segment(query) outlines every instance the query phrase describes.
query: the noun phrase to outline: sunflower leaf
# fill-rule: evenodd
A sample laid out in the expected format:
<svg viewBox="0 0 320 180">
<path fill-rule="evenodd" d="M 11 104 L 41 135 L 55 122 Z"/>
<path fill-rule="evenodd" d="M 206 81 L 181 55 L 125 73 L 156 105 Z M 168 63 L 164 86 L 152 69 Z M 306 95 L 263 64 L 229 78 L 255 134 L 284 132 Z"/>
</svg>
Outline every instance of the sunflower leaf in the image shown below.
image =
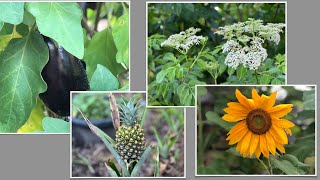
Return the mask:
<svg viewBox="0 0 320 180">
<path fill-rule="evenodd" d="M 212 111 L 208 111 L 205 115 L 207 120 L 210 122 L 211 122 L 218 125 L 228 131 L 236 124 L 234 123 L 227 122 L 223 120 L 222 120 L 220 116 L 216 113 Z"/>
<path fill-rule="evenodd" d="M 298 175 L 302 172 L 296 168 L 290 161 L 283 159 L 277 159 L 273 156 L 270 156 L 270 161 L 272 165 L 273 166 L 278 169 L 279 169 L 285 173 L 285 174 L 290 175 Z"/>
<path fill-rule="evenodd" d="M 314 89 L 310 91 L 304 91 L 303 94 L 303 98 L 304 110 L 315 110 L 315 91 Z"/>
</svg>

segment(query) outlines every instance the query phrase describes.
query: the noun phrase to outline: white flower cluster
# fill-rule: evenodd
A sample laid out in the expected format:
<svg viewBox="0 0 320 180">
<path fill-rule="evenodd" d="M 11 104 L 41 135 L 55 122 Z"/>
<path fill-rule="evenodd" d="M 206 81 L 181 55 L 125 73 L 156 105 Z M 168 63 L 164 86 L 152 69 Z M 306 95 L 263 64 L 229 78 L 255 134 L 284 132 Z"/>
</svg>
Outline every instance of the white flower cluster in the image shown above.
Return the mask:
<svg viewBox="0 0 320 180">
<path fill-rule="evenodd" d="M 280 34 L 285 26 L 286 25 L 281 23 L 277 24 L 269 23 L 267 25 L 263 25 L 263 20 L 250 19 L 245 22 L 236 23 L 232 25 L 219 28 L 219 31 L 216 32 L 216 34 L 223 35 L 227 42 L 222 46 L 223 52 L 228 53 L 224 63 L 228 66 L 236 69 L 240 64 L 242 64 L 252 70 L 256 70 L 267 57 L 268 55 L 266 49 L 262 46 L 266 39 L 278 45 L 280 41 Z"/>
<path fill-rule="evenodd" d="M 183 31 L 178 34 L 171 35 L 168 39 L 161 43 L 162 48 L 163 47 L 165 46 L 174 48 L 180 52 L 184 54 L 186 54 L 190 48 L 194 45 L 198 45 L 202 43 L 206 38 L 202 36 L 200 36 L 194 35 L 198 32 L 202 30 L 201 29 L 192 27 L 184 31 Z"/>
<path fill-rule="evenodd" d="M 262 47 L 262 43 L 265 41 L 263 39 L 256 37 L 250 42 L 250 46 L 247 46 L 243 47 L 237 42 L 233 40 L 230 40 L 225 43 L 222 48 L 223 48 L 223 52 L 227 52 L 228 54 L 225 60 L 226 65 L 235 69 L 242 63 L 244 67 L 248 67 L 251 70 L 256 70 L 267 57 L 268 55 L 266 49 Z"/>
</svg>

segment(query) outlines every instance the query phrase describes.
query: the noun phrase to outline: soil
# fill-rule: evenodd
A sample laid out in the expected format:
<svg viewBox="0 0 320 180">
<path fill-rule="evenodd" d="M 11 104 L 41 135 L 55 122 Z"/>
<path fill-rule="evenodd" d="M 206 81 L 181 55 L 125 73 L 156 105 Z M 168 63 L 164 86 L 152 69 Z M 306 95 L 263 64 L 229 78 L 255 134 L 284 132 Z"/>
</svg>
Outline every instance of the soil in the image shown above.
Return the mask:
<svg viewBox="0 0 320 180">
<path fill-rule="evenodd" d="M 117 165 L 113 157 L 109 151 L 105 146 L 102 141 L 91 144 L 86 143 L 84 144 L 74 143 L 76 140 L 74 136 L 72 142 L 72 177 L 103 177 L 110 176 L 108 172 L 104 163 L 109 159 L 113 159 L 116 165 Z M 184 133 L 182 132 L 179 137 L 178 141 L 175 145 L 171 150 L 169 154 L 168 158 L 165 159 L 160 156 L 160 166 L 159 170 L 162 177 L 184 177 Z M 152 111 L 147 118 L 144 129 L 147 145 L 157 145 L 157 141 L 152 130 L 152 126 L 157 129 L 161 137 L 166 137 L 169 130 L 170 129 L 166 121 L 160 118 L 160 114 L 156 111 Z M 146 163 L 141 169 L 140 177 L 154 177 L 154 164 L 155 154 L 156 153 L 152 152 L 151 157 L 147 159 Z M 111 134 L 108 135 L 112 136 Z"/>
</svg>

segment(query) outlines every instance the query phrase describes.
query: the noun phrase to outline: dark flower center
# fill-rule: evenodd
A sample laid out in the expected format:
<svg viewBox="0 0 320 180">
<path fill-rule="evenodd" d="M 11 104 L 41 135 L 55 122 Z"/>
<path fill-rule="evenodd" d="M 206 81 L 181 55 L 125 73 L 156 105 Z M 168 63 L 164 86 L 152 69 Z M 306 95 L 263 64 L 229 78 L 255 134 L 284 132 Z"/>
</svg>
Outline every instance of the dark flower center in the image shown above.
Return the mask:
<svg viewBox="0 0 320 180">
<path fill-rule="evenodd" d="M 247 117 L 246 122 L 248 129 L 255 134 L 263 134 L 267 132 L 270 128 L 272 124 L 271 117 L 265 110 L 259 109 L 255 109 L 251 111 L 250 111 Z"/>
</svg>

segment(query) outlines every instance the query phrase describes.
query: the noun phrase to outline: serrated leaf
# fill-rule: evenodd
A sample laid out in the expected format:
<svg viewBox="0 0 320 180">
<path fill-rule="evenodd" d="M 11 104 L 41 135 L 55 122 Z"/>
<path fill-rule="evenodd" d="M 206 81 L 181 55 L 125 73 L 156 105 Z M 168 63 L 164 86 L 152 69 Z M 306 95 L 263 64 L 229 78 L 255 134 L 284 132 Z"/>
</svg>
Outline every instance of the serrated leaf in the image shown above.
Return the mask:
<svg viewBox="0 0 320 180">
<path fill-rule="evenodd" d="M 50 117 L 45 117 L 42 122 L 44 131 L 44 133 L 70 133 L 70 122 L 67 122 L 61 119 L 54 118 Z"/>
<path fill-rule="evenodd" d="M 222 119 L 217 113 L 210 111 L 208 111 L 205 115 L 207 119 L 207 121 L 212 122 L 218 125 L 228 131 L 236 124 L 234 123 L 227 122 L 223 120 Z"/>
<path fill-rule="evenodd" d="M 124 63 L 127 68 L 129 65 L 129 16 L 127 12 L 126 11 L 123 15 L 118 18 L 113 27 L 112 32 L 113 37 L 115 45 L 116 45 L 117 49 L 116 59 L 118 63 Z"/>
<path fill-rule="evenodd" d="M 36 99 L 40 93 L 43 93 L 47 87 L 41 76 L 41 72 L 43 68 L 48 61 L 48 49 L 41 36 L 38 32 L 31 32 L 29 35 L 21 39 L 15 39 L 10 42 L 5 50 L 0 55 L 0 113 L 2 117 L 0 121 L 0 132 L 16 132 L 27 120 L 32 110 L 36 104 Z"/>
<path fill-rule="evenodd" d="M 90 80 L 98 64 L 100 64 L 106 67 L 111 71 L 114 76 L 118 76 L 116 75 L 123 70 L 122 66 L 116 62 L 116 47 L 113 40 L 111 29 L 106 29 L 100 32 L 97 32 L 89 42 L 88 46 L 85 50 L 84 60 L 86 63 L 88 79 Z"/>
<path fill-rule="evenodd" d="M 260 81 L 260 84 L 269 84 L 270 82 L 270 76 L 262 76 L 259 81 Z"/>
<path fill-rule="evenodd" d="M 90 90 L 95 91 L 106 91 L 117 90 L 119 87 L 119 82 L 117 78 L 113 75 L 109 69 L 99 64 L 98 64 L 96 69 L 90 81 Z"/>
<path fill-rule="evenodd" d="M 51 38 L 58 42 L 64 49 L 78 58 L 82 59 L 84 55 L 84 47 L 82 25 L 81 27 L 82 12 L 79 6 L 76 2 L 26 2 L 26 8 L 36 19 L 37 26 L 39 30 L 42 34 Z"/>
<path fill-rule="evenodd" d="M 16 25 L 21 23 L 23 19 L 24 9 L 24 2 L 0 2 L 0 7 L 1 11 L 0 16 L 0 21 L 1 21 Z"/>
<path fill-rule="evenodd" d="M 247 71 L 247 70 L 243 65 L 239 65 L 237 69 L 237 76 L 240 81 L 245 75 Z"/>
<path fill-rule="evenodd" d="M 314 89 L 309 91 L 304 91 L 303 94 L 303 98 L 304 110 L 315 110 L 315 91 Z"/>
<path fill-rule="evenodd" d="M 38 98 L 36 106 L 33 109 L 27 121 L 23 126 L 19 128 L 17 132 L 20 133 L 28 133 L 36 131 L 43 131 L 42 125 L 42 121 L 45 116 L 43 108 L 43 104 L 41 100 L 39 99 Z"/>
<path fill-rule="evenodd" d="M 270 161 L 272 165 L 278 169 L 279 169 L 285 173 L 285 174 L 290 175 L 298 175 L 300 174 L 297 169 L 291 162 L 287 160 L 279 159 L 279 160 L 274 157 L 275 156 L 270 156 Z"/>
</svg>

